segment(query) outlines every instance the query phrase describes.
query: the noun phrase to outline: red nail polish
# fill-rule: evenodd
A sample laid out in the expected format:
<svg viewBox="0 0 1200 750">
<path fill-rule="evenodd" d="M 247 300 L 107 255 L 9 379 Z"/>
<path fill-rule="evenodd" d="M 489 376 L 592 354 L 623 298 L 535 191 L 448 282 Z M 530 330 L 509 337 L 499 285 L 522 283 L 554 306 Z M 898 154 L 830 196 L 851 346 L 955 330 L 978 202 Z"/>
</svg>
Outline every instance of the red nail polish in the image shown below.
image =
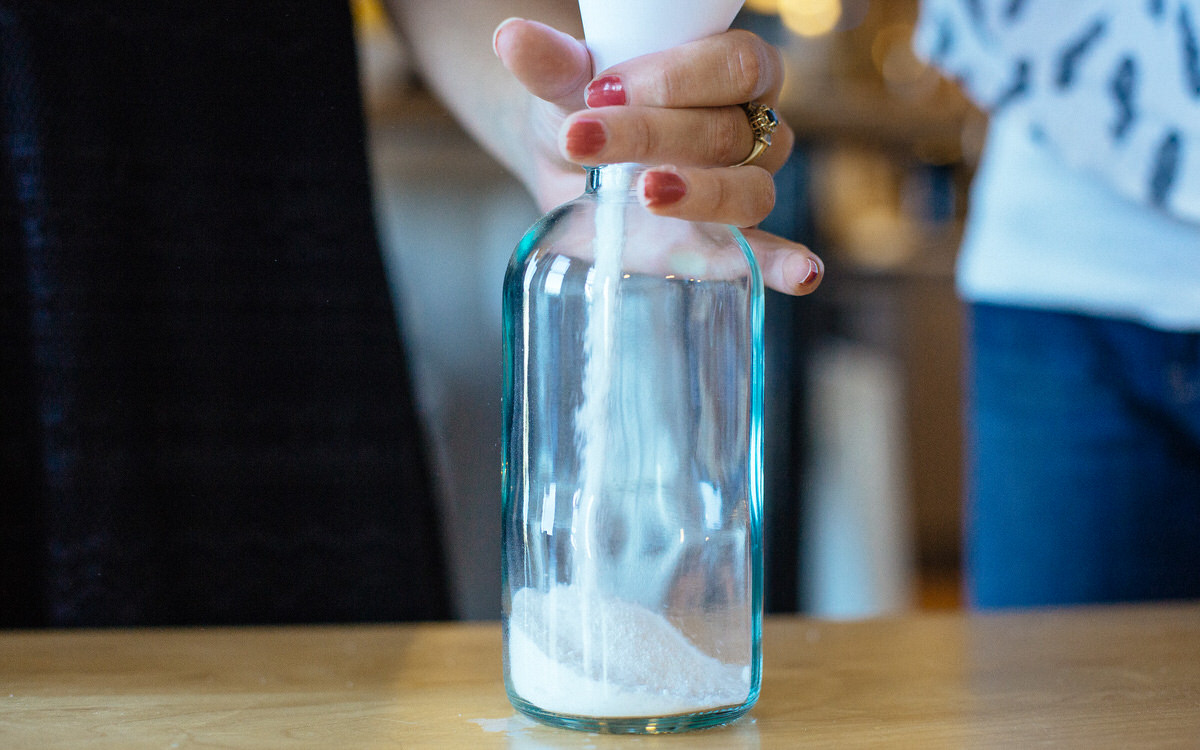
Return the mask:
<svg viewBox="0 0 1200 750">
<path fill-rule="evenodd" d="M 820 266 L 815 260 L 809 259 L 809 271 L 806 277 L 801 283 L 801 285 L 807 285 L 816 280 L 820 273 Z"/>
<path fill-rule="evenodd" d="M 686 195 L 687 190 L 685 181 L 678 174 L 671 172 L 649 171 L 643 176 L 643 193 L 645 197 L 647 206 L 652 208 L 666 206 L 676 203 Z"/>
<path fill-rule="evenodd" d="M 607 137 L 604 127 L 599 121 L 582 119 L 573 123 L 569 128 L 566 134 L 565 143 L 568 155 L 574 158 L 586 157 L 596 154 L 606 145 Z"/>
<path fill-rule="evenodd" d="M 614 75 L 606 75 L 591 81 L 586 90 L 586 103 L 588 107 L 620 106 L 627 104 L 627 98 L 623 83 L 619 77 Z"/>
</svg>

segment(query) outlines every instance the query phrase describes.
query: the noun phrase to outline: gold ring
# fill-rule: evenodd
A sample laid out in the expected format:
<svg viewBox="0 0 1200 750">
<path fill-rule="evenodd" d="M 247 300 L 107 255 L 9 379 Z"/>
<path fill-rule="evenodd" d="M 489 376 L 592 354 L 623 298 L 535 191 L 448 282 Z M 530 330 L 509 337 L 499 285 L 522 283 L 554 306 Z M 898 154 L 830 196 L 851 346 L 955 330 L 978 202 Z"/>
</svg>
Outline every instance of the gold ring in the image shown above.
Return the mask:
<svg viewBox="0 0 1200 750">
<path fill-rule="evenodd" d="M 741 105 L 746 114 L 754 136 L 754 143 L 750 153 L 744 160 L 733 166 L 742 166 L 750 164 L 760 156 L 771 144 L 771 138 L 780 123 L 778 117 L 773 109 L 763 104 L 756 102 L 749 102 Z"/>
</svg>

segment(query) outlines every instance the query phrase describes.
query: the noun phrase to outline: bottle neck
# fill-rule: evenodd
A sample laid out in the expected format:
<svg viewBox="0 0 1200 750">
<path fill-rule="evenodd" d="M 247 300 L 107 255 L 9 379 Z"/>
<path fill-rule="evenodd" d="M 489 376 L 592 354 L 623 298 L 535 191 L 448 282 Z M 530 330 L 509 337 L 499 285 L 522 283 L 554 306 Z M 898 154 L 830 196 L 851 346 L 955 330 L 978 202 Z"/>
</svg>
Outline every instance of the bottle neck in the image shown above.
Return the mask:
<svg viewBox="0 0 1200 750">
<path fill-rule="evenodd" d="M 588 167 L 586 193 L 609 198 L 624 196 L 635 198 L 637 184 L 640 174 L 648 168 L 644 165 L 633 163 L 620 163 Z"/>
</svg>

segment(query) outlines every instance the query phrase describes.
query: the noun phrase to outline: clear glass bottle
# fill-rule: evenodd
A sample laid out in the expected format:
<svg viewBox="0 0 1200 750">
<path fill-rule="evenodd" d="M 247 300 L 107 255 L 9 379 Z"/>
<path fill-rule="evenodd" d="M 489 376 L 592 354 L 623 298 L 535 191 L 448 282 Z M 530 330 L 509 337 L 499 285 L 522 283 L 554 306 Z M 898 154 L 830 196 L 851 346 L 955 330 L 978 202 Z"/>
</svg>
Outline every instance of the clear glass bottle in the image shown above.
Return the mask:
<svg viewBox="0 0 1200 750">
<path fill-rule="evenodd" d="M 590 731 L 653 733 L 707 727 L 727 722 L 748 711 L 758 697 L 761 668 L 761 463 L 763 287 L 759 271 L 741 233 L 731 227 L 658 217 L 641 207 L 635 192 L 640 166 L 608 165 L 589 170 L 587 192 L 543 217 L 518 244 L 504 284 L 505 358 L 503 465 L 503 606 L 506 689 L 516 709 L 543 722 Z"/>
</svg>

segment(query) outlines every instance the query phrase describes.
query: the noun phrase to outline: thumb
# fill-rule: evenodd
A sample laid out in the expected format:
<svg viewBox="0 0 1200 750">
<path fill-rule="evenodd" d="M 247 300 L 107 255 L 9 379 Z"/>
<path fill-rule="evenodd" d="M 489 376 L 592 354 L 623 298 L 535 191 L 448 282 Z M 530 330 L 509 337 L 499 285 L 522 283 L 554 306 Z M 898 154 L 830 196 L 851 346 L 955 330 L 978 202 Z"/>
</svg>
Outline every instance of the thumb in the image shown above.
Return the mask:
<svg viewBox="0 0 1200 750">
<path fill-rule="evenodd" d="M 530 93 L 569 112 L 584 108 L 584 91 L 592 76 L 592 65 L 590 55 L 585 45 L 571 36 L 539 22 L 511 17 L 496 28 L 493 38 L 493 48 L 503 64 Z"/>
</svg>

